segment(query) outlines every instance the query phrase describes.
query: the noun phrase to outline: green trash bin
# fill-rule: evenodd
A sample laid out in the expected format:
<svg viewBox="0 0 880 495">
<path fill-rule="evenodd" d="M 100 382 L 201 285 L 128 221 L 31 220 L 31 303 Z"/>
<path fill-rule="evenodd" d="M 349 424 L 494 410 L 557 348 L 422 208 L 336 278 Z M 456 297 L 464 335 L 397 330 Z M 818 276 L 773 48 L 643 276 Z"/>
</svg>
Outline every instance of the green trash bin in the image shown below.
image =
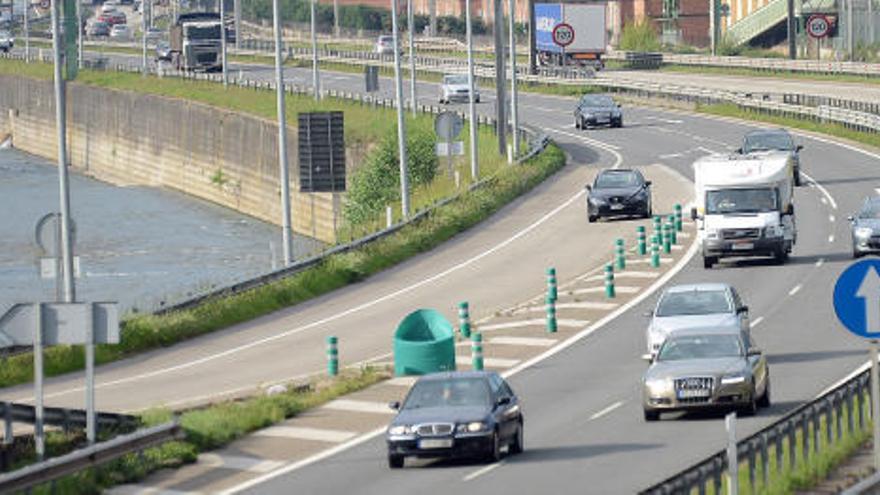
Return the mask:
<svg viewBox="0 0 880 495">
<path fill-rule="evenodd" d="M 448 321 L 437 311 L 430 309 L 421 309 L 411 313 L 401 321 L 394 335 L 394 353 L 395 375 L 399 376 L 408 375 L 420 375 L 434 372 L 455 370 L 455 349 L 454 330 L 452 324 Z"/>
</svg>

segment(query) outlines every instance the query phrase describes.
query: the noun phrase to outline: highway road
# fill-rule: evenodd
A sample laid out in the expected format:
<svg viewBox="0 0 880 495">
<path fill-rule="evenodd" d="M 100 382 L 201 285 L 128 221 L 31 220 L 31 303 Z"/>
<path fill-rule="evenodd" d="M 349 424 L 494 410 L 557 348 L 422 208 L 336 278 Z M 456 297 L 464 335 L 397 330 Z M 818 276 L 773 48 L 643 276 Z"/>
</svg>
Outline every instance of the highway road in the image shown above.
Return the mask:
<svg viewBox="0 0 880 495">
<path fill-rule="evenodd" d="M 595 250 L 590 239 L 605 236 L 616 224 L 585 225 L 582 199 L 569 203 L 598 166 L 664 163 L 690 178 L 692 161 L 705 153 L 735 148 L 747 124 L 685 113 L 626 107 L 626 128 L 577 134 L 571 126 L 572 99 L 524 94 L 522 101 L 524 120 L 551 133 L 574 158 L 571 166 L 485 223 L 444 246 L 367 281 L 305 305 L 163 351 L 101 368 L 98 404 L 136 407 L 137 402 L 192 397 L 196 388 L 206 394 L 272 377 L 274 372 L 319 368 L 322 335 L 342 329 L 342 356 L 350 339 L 364 348 L 364 355 L 388 349 L 388 341 L 359 335 L 352 327 L 386 330 L 407 310 L 427 301 L 444 310 L 464 296 L 477 301 L 478 313 L 541 291 L 543 267 L 552 262 L 565 274 L 590 263 Z M 646 365 L 637 358 L 644 348 L 645 313 L 654 301 L 650 299 L 564 351 L 512 377 L 512 385 L 526 404 L 526 453 L 494 465 L 428 462 L 413 469 L 388 472 L 381 439 L 374 439 L 303 469 L 272 472 L 249 490 L 255 493 L 344 493 L 355 489 L 359 493 L 516 493 L 549 492 L 632 493 L 718 450 L 723 444 L 723 425 L 718 416 L 690 416 L 649 424 L 642 421 L 637 382 Z M 797 190 L 799 242 L 789 263 L 779 267 L 763 261 L 725 263 L 707 272 L 695 258 L 672 282 L 723 281 L 736 285 L 751 308 L 753 335 L 769 356 L 775 405 L 753 418 L 744 419 L 738 428 L 743 436 L 767 424 L 796 405 L 815 396 L 865 360 L 861 346 L 838 327 L 830 304 L 834 278 L 849 260 L 850 244 L 846 218 L 880 183 L 878 156 L 823 139 L 803 136 L 803 170 L 819 184 Z M 439 280 L 353 313 L 349 308 L 420 281 L 446 267 L 455 267 L 529 226 L 556 207 L 556 213 L 492 257 L 481 258 Z M 78 401 L 70 376 L 50 382 L 49 403 Z M 325 87 L 356 91 L 362 83 L 359 76 L 337 74 L 324 79 Z M 314 350 L 284 367 L 292 348 Z M 422 94 L 432 102 L 437 90 L 422 84 Z M 332 319 L 318 329 L 307 326 L 321 316 Z M 287 72 L 307 82 L 306 71 L 292 69 Z M 4 391 L 3 396 L 23 396 L 25 389 Z"/>
</svg>

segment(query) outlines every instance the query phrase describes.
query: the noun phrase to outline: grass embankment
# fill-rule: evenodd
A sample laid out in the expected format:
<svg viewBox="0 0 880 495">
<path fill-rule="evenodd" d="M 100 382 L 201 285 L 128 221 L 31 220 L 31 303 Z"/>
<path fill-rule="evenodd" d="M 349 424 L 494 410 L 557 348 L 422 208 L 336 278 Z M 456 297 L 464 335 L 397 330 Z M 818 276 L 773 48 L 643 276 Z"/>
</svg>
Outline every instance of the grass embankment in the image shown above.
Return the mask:
<svg viewBox="0 0 880 495">
<path fill-rule="evenodd" d="M 709 74 L 727 76 L 761 77 L 809 81 L 839 82 L 880 85 L 880 78 L 845 74 L 829 74 L 806 72 L 782 71 L 772 71 L 756 69 L 729 67 L 680 65 L 672 64 L 664 64 L 659 71 L 665 72 L 693 74 Z"/>
<path fill-rule="evenodd" d="M 158 469 L 175 467 L 194 462 L 200 453 L 222 447 L 256 430 L 270 426 L 341 396 L 363 389 L 389 377 L 386 372 L 367 369 L 343 372 L 338 378 L 319 380 L 305 389 L 298 389 L 271 396 L 257 397 L 241 401 L 223 403 L 183 413 L 180 417 L 180 424 L 186 435 L 184 440 L 169 442 L 161 446 L 145 450 L 142 455 L 129 455 L 98 468 L 92 468 L 57 480 L 54 486 L 43 486 L 33 490 L 33 494 L 96 494 L 111 486 L 140 480 Z M 83 443 L 83 435 L 68 435 L 53 432 L 47 436 L 50 457 L 70 451 Z M 172 415 L 166 409 L 146 412 L 141 418 L 147 427 L 171 421 Z M 19 447 L 22 456 L 17 464 L 22 465 L 34 462 L 33 445 L 25 444 Z"/>
<path fill-rule="evenodd" d="M 494 150 L 495 143 L 489 130 L 481 129 L 481 177 L 490 179 L 483 187 L 464 193 L 452 203 L 434 211 L 419 221 L 384 239 L 350 252 L 329 257 L 318 265 L 285 279 L 236 295 L 208 301 L 194 308 L 161 316 L 137 315 L 125 318 L 121 344 L 97 346 L 96 359 L 99 364 L 111 362 L 137 353 L 166 346 L 258 317 L 305 301 L 360 280 L 436 246 L 487 217 L 561 168 L 565 163 L 565 156 L 555 145 L 522 166 L 508 167 Z M 79 83 L 115 89 L 138 91 L 198 101 L 219 107 L 270 117 L 274 116 L 274 93 L 231 87 L 225 90 L 215 83 L 172 79 L 144 79 L 142 75 L 83 71 Z M 320 109 L 339 109 L 346 112 L 346 139 L 376 140 L 394 124 L 393 110 L 380 109 L 327 99 L 319 103 L 304 95 L 287 99 L 288 110 L 292 112 Z M 83 369 L 84 357 L 81 347 L 58 346 L 46 349 L 44 364 L 46 375 L 52 376 Z M 33 375 L 33 359 L 29 353 L 7 358 L 0 363 L 0 387 L 30 382 Z M 413 209 L 426 206 L 451 193 L 454 186 L 444 171 L 435 182 L 413 192 Z M 52 67 L 42 64 L 4 63 L 0 64 L 0 72 L 49 79 Z M 422 116 L 409 122 L 415 126 L 430 126 L 430 117 Z M 461 173 L 462 179 L 466 186 L 470 174 Z M 467 161 L 459 161 L 458 166 L 463 169 Z"/>
</svg>

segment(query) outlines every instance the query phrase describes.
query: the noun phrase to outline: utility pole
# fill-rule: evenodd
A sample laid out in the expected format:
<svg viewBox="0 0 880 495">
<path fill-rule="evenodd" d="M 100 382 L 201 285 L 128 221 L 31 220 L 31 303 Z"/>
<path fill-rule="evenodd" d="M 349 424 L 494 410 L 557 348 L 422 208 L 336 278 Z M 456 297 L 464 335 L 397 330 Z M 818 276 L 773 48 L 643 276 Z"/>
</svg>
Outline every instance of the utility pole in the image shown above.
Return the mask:
<svg viewBox="0 0 880 495">
<path fill-rule="evenodd" d="M 76 14 L 77 34 L 77 66 L 81 69 L 83 65 L 83 43 L 84 45 L 83 35 L 82 16 L 81 1 L 77 0 L 75 10 Z"/>
<path fill-rule="evenodd" d="M 520 147 L 518 127 L 519 127 L 518 114 L 517 70 L 517 61 L 515 23 L 515 0 L 509 0 L 509 46 L 511 72 L 511 112 L 512 124 L 513 156 L 514 160 L 518 156 Z"/>
<path fill-rule="evenodd" d="M 852 61 L 854 57 L 854 46 L 853 11 L 853 0 L 845 0 L 845 3 L 847 11 L 847 46 L 849 54 L 849 60 Z"/>
<path fill-rule="evenodd" d="M 535 25 L 536 21 L 534 5 L 534 0 L 528 0 L 528 10 L 529 38 L 528 42 L 529 74 L 536 74 L 537 70 L 536 51 L 536 38 Z"/>
<path fill-rule="evenodd" d="M 430 36 L 434 37 L 438 36 L 437 29 L 437 0 L 428 0 L 429 18 L 429 26 Z"/>
<path fill-rule="evenodd" d="M 507 151 L 507 130 L 506 107 L 507 103 L 506 92 L 505 67 L 504 29 L 503 8 L 503 4 L 502 0 L 494 0 L 493 8 L 494 14 L 495 67 L 496 99 L 496 130 L 498 137 L 498 147 L 500 155 L 505 155 Z"/>
<path fill-rule="evenodd" d="M 147 75 L 148 71 L 147 50 L 147 34 L 148 26 L 146 12 L 146 5 L 149 0 L 144 0 L 142 3 L 141 13 L 142 15 L 142 71 L 143 75 Z M 75 0 L 79 6 L 80 0 Z"/>
<path fill-rule="evenodd" d="M 410 87 L 411 109 L 413 117 L 415 117 L 417 112 L 416 62 L 415 59 L 414 36 L 415 28 L 413 6 L 413 0 L 407 0 L 407 15 L 408 27 L 409 49 L 410 73 Z"/>
<path fill-rule="evenodd" d="M 472 178 L 475 182 L 479 176 L 479 168 L 477 148 L 477 129 L 478 125 L 476 113 L 473 49 L 472 21 L 471 16 L 471 0 L 465 0 L 466 35 L 467 49 L 468 85 L 469 89 L 469 120 L 471 173 Z"/>
<path fill-rule="evenodd" d="M 291 216 L 287 152 L 286 114 L 282 60 L 281 27 L 278 0 L 273 0 L 273 17 L 275 44 L 275 59 L 278 129 L 279 174 L 281 185 L 283 244 L 284 265 L 289 266 L 292 262 Z"/>
<path fill-rule="evenodd" d="M 314 97 L 316 101 L 321 99 L 320 90 L 320 82 L 318 60 L 316 24 L 316 4 L 317 0 L 310 0 L 311 24 L 311 42 L 313 54 L 312 60 L 313 66 L 312 74 L 313 78 Z"/>
<path fill-rule="evenodd" d="M 219 4 L 219 12 L 221 23 L 221 53 L 222 75 L 222 81 L 225 88 L 228 84 L 227 51 L 227 27 L 225 11 L 225 0 L 218 0 Z M 145 0 L 147 3 L 149 0 Z"/>
<path fill-rule="evenodd" d="M 334 27 L 334 34 L 337 38 L 340 37 L 339 12 L 339 7 L 338 0 L 333 0 Z"/>
<path fill-rule="evenodd" d="M 709 14 L 710 30 L 709 29 L 710 37 L 710 51 L 712 56 L 717 56 L 718 34 L 717 29 L 719 22 L 719 0 L 709 0 L 709 4 L 710 10 Z"/>
<path fill-rule="evenodd" d="M 25 41 L 25 59 L 28 64 L 30 61 L 30 50 L 29 27 L 29 22 L 30 0 L 23 0 L 24 4 L 24 11 L 23 26 Z"/>
<path fill-rule="evenodd" d="M 241 27 L 241 0 L 234 0 L 233 6 L 234 14 L 234 27 L 236 36 L 235 47 L 237 50 L 240 49 L 240 41 L 242 36 Z"/>
<path fill-rule="evenodd" d="M 409 217 L 410 201 L 409 194 L 407 153 L 406 144 L 406 131 L 404 115 L 404 103 L 401 64 L 400 36 L 398 25 L 398 5 L 397 0 L 391 0 L 391 11 L 393 35 L 394 39 L 395 91 L 397 102 L 397 117 L 399 161 L 401 196 L 401 205 L 402 217 L 405 219 Z"/>
<path fill-rule="evenodd" d="M 797 20 L 795 14 L 795 4 L 794 0 L 787 0 L 787 35 L 789 59 L 795 60 L 797 57 L 796 37 L 797 31 Z"/>
</svg>

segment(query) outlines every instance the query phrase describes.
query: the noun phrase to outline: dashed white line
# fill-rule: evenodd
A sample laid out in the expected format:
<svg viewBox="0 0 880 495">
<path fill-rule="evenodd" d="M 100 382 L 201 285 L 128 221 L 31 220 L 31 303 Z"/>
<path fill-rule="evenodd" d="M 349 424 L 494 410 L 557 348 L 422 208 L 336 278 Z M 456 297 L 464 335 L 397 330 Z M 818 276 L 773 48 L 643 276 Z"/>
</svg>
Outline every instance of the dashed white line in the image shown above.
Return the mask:
<svg viewBox="0 0 880 495">
<path fill-rule="evenodd" d="M 502 462 L 495 463 L 482 468 L 462 478 L 462 481 L 466 482 L 470 481 L 491 471 L 501 466 L 505 461 L 501 461 Z"/>
<path fill-rule="evenodd" d="M 817 181 L 807 174 L 801 170 L 801 174 L 809 181 L 814 184 L 827 199 L 828 203 L 826 203 L 823 199 L 823 203 L 828 204 L 829 202 L 833 209 L 838 209 L 837 204 L 834 199 L 832 195 L 828 191 L 828 190 Z"/>
<path fill-rule="evenodd" d="M 600 418 L 608 414 L 623 405 L 623 401 L 618 401 L 590 416 L 589 420 L 595 420 Z"/>
<path fill-rule="evenodd" d="M 822 203 L 826 205 L 828 204 L 828 200 L 827 202 L 826 198 L 822 197 L 823 198 L 820 198 L 821 203 Z"/>
<path fill-rule="evenodd" d="M 875 192 L 878 194 L 880 194 L 880 188 L 875 188 Z"/>
<path fill-rule="evenodd" d="M 821 258 L 816 261 L 815 266 L 818 268 L 822 266 L 824 264 L 825 260 L 824 258 Z"/>
<path fill-rule="evenodd" d="M 833 215 L 829 215 L 829 221 L 832 223 L 834 223 L 836 220 L 835 216 Z"/>
<path fill-rule="evenodd" d="M 829 234 L 828 241 L 829 243 L 833 243 L 835 239 L 835 237 L 832 233 L 830 236 Z"/>
<path fill-rule="evenodd" d="M 757 326 L 762 322 L 764 321 L 764 317 L 762 316 L 754 319 L 750 324 L 750 328 L 753 328 Z"/>
<path fill-rule="evenodd" d="M 799 292 L 802 288 L 802 284 L 797 284 L 799 285 L 794 286 L 788 293 L 789 296 L 793 296 Z"/>
</svg>

